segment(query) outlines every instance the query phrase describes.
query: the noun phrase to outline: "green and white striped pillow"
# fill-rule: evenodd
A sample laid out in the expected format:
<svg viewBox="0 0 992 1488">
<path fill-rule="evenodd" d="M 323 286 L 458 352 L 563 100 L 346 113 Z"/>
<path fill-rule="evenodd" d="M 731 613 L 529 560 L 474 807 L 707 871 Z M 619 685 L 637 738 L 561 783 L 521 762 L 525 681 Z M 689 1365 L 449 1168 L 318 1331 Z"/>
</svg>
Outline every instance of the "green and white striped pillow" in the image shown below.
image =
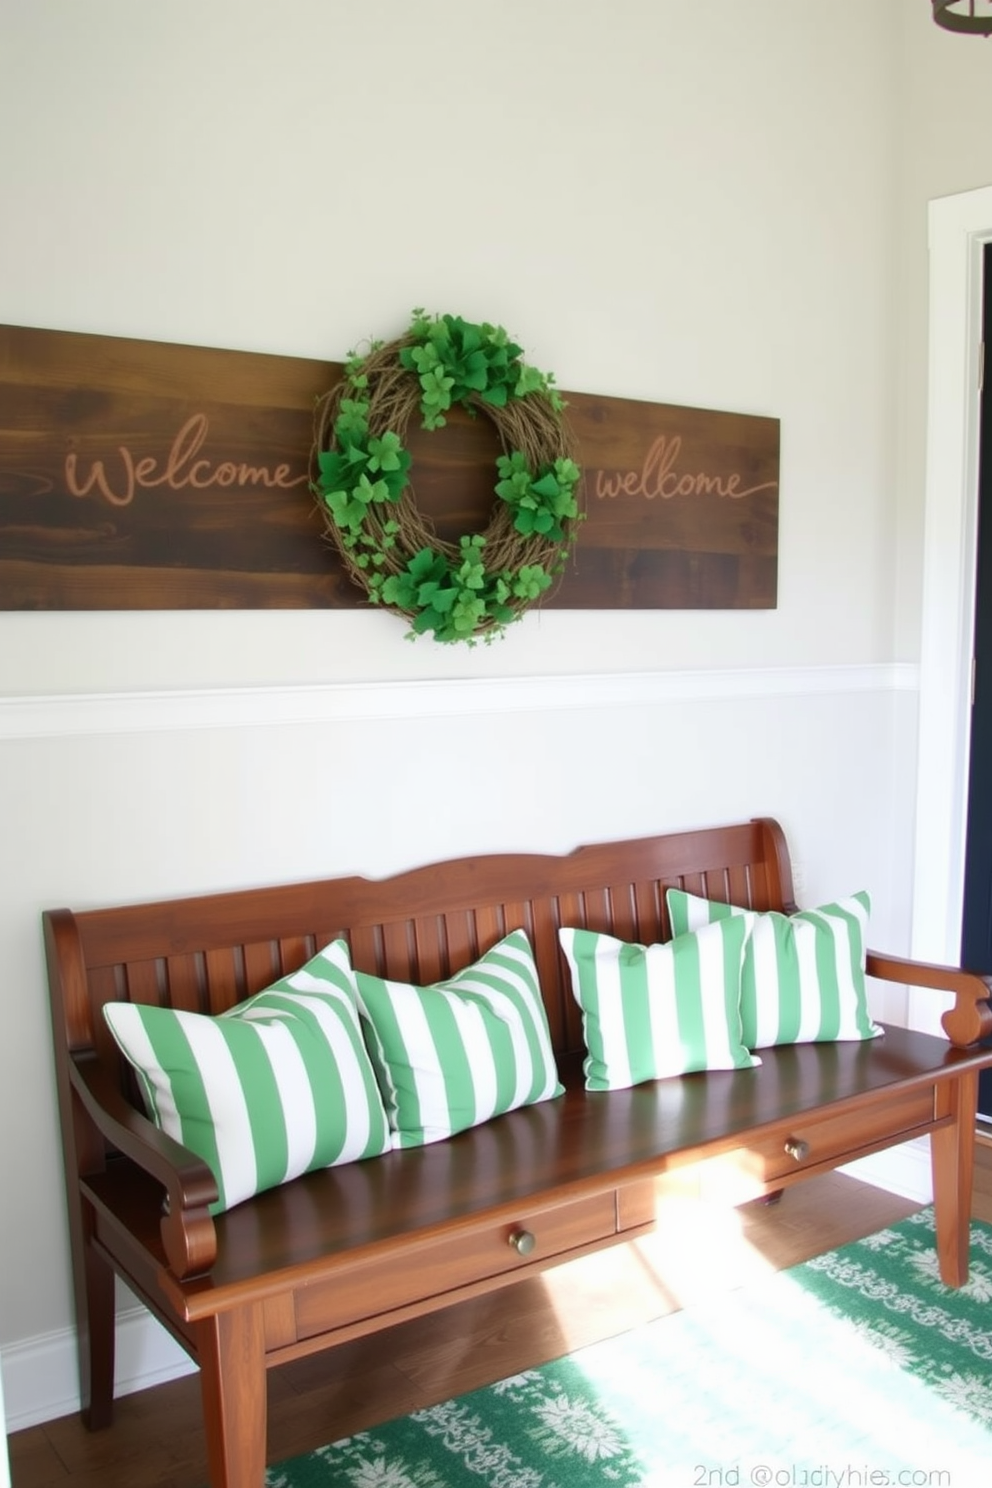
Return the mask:
<svg viewBox="0 0 992 1488">
<path fill-rule="evenodd" d="M 624 942 L 607 934 L 584 929 L 562 928 L 558 935 L 571 970 L 573 992 L 582 1011 L 587 1054 L 583 1065 L 587 1090 L 624 1089 L 649 1080 L 701 1070 L 746 1068 L 761 1064 L 742 1043 L 739 1004 L 744 949 L 750 927 L 747 919 L 725 919 L 669 942 L 647 946 Z"/>
<path fill-rule="evenodd" d="M 390 1148 L 389 1129 L 375 1077 L 362 1039 L 348 946 L 336 940 L 300 969 L 217 1017 L 125 1002 L 105 1004 L 104 1017 L 122 1052 L 137 1072 L 150 1119 L 209 1164 L 221 1195 L 211 1211 L 218 1214 L 251 1196 L 311 1170 L 378 1155 Z"/>
<path fill-rule="evenodd" d="M 741 992 L 741 1013 L 744 1043 L 751 1049 L 803 1042 L 865 1040 L 879 1035 L 883 1030 L 869 1018 L 865 975 L 866 937 L 871 904 L 867 891 L 789 917 L 776 911 L 759 914 L 669 888 L 666 896 L 674 936 L 730 916 L 749 915 L 754 923 L 745 953 Z"/>
<path fill-rule="evenodd" d="M 531 945 L 523 930 L 511 933 L 473 964 L 447 980 L 426 988 L 356 972 L 360 1008 L 365 1021 L 367 1044 L 376 1069 L 396 1148 L 432 1143 L 522 1105 L 540 1102 L 564 1093 L 558 1077 Z"/>
</svg>

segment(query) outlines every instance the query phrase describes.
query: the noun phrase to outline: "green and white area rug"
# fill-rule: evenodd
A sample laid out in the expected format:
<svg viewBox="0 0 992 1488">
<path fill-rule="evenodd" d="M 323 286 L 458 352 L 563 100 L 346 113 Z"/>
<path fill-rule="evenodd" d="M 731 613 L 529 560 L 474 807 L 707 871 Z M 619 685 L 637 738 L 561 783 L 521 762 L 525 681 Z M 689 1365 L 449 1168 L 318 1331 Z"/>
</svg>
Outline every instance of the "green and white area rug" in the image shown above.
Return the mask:
<svg viewBox="0 0 992 1488">
<path fill-rule="evenodd" d="M 269 1469 L 268 1488 L 635 1488 L 769 1488 L 857 1488 L 908 1484 L 936 1488 L 975 1488 L 989 1480 L 992 1455 L 992 1228 L 973 1224 L 971 1280 L 960 1292 L 943 1287 L 937 1271 L 932 1210 L 926 1209 L 898 1225 L 765 1280 L 519 1375 Z"/>
</svg>

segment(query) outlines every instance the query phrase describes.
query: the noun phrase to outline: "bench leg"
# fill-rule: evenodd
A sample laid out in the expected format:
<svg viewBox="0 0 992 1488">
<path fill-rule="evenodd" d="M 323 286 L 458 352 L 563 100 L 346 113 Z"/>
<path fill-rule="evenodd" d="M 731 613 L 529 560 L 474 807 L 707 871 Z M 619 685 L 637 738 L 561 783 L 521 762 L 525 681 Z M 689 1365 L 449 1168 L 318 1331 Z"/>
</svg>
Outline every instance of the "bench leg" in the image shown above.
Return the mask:
<svg viewBox="0 0 992 1488">
<path fill-rule="evenodd" d="M 267 1396 L 263 1316 L 261 1304 L 251 1304 L 209 1318 L 197 1328 L 198 1355 L 201 1371 L 201 1387 L 211 1488 L 263 1488 L 265 1475 Z"/>
<path fill-rule="evenodd" d="M 956 1077 L 939 1083 L 937 1087 L 937 1115 L 951 1118 L 949 1125 L 931 1133 L 931 1156 L 938 1257 L 941 1277 L 945 1284 L 957 1288 L 968 1280 L 978 1077 L 977 1071 L 966 1071 Z"/>
<path fill-rule="evenodd" d="M 115 1357 L 115 1308 L 114 1275 L 110 1266 L 86 1243 L 82 1262 L 84 1305 L 77 1305 L 78 1343 L 82 1416 L 89 1430 L 98 1430 L 110 1426 L 113 1416 Z"/>
</svg>

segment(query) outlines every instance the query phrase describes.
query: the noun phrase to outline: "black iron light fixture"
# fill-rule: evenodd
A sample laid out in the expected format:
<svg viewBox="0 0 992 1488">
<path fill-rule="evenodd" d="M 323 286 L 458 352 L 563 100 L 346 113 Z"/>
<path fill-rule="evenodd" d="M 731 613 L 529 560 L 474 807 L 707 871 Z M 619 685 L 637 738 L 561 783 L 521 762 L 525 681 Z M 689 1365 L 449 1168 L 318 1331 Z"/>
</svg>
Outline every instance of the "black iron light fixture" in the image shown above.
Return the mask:
<svg viewBox="0 0 992 1488">
<path fill-rule="evenodd" d="M 933 18 L 937 25 L 947 30 L 987 36 L 992 35 L 992 0 L 932 0 Z"/>
</svg>

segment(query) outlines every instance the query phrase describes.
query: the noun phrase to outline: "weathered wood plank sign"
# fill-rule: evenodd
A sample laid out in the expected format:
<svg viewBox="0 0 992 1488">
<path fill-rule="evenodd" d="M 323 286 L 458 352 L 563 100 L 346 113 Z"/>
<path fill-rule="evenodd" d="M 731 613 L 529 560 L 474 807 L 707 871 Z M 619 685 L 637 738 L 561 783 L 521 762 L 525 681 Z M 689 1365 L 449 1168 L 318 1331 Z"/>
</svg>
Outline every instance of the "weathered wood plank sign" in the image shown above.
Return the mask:
<svg viewBox="0 0 992 1488">
<path fill-rule="evenodd" d="M 368 602 L 346 576 L 309 489 L 309 462 L 315 401 L 339 379 L 340 365 L 302 359 L 9 326 L 0 327 L 0 609 L 110 609 L 344 607 Z M 567 392 L 568 416 L 584 473 L 585 520 L 566 577 L 548 603 L 557 608 L 773 608 L 776 602 L 779 471 L 778 420 Z M 457 413 L 441 432 L 408 431 L 416 500 L 446 538 L 484 529 L 491 511 L 498 439 L 490 421 Z"/>
</svg>

